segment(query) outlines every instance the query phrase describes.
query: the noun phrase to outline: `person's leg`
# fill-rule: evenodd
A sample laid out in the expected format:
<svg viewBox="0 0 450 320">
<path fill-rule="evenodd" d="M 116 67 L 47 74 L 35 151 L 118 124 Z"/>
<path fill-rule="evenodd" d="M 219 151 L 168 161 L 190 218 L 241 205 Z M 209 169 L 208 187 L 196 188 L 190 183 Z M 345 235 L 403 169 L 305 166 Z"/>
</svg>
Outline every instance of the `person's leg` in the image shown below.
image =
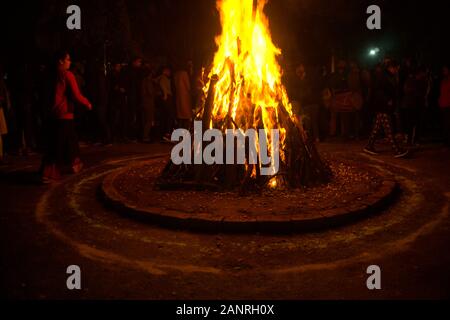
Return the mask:
<svg viewBox="0 0 450 320">
<path fill-rule="evenodd" d="M 126 134 L 128 139 L 135 139 L 136 132 L 135 131 L 135 122 L 136 118 L 135 111 L 136 113 L 135 106 L 135 100 L 131 95 L 128 101 L 127 118 L 127 130 Z"/>
<path fill-rule="evenodd" d="M 361 128 L 361 111 L 358 110 L 358 111 L 353 112 L 353 123 L 354 137 L 359 140 Z"/>
<path fill-rule="evenodd" d="M 370 134 L 368 142 L 366 148 L 373 150 L 376 140 L 377 136 L 380 131 L 382 127 L 382 114 L 378 113 L 379 114 L 376 114 L 372 130 Z"/>
<path fill-rule="evenodd" d="M 328 134 L 327 130 L 326 126 L 327 128 L 326 122 L 327 124 L 327 111 L 323 104 L 320 104 L 319 109 L 319 116 L 318 114 L 319 120 L 319 139 L 323 140 L 326 139 Z"/>
<path fill-rule="evenodd" d="M 402 151 L 400 147 L 398 145 L 393 135 L 391 118 L 390 118 L 388 114 L 381 114 L 381 120 L 385 135 L 392 147 L 392 148 L 396 154 L 400 154 Z"/>
<path fill-rule="evenodd" d="M 129 118 L 127 106 L 126 99 L 122 99 L 119 107 L 118 122 L 119 139 L 123 141 L 125 141 L 127 137 L 128 119 Z"/>
<path fill-rule="evenodd" d="M 119 120 L 118 113 L 118 105 L 117 103 L 113 105 L 110 105 L 108 109 L 109 113 L 108 116 L 108 120 L 110 131 L 111 142 L 113 143 L 117 142 L 118 138 L 118 118 Z"/>
<path fill-rule="evenodd" d="M 42 175 L 44 182 L 51 181 L 56 181 L 60 179 L 60 169 L 64 161 L 64 151 L 65 147 L 64 145 L 65 135 L 64 128 L 62 120 L 52 120 L 49 124 L 50 128 L 48 132 L 49 136 L 47 153 L 43 159 L 43 173 Z"/>
<path fill-rule="evenodd" d="M 107 110 L 106 105 L 103 105 L 99 107 L 98 112 L 99 121 L 101 133 L 100 135 L 101 141 L 104 144 L 109 144 L 111 141 L 109 124 L 108 123 Z"/>
<path fill-rule="evenodd" d="M 338 116 L 340 127 L 340 136 L 344 138 L 345 137 L 347 137 L 347 121 L 348 123 L 347 118 L 348 113 L 340 112 L 339 111 Z"/>
<path fill-rule="evenodd" d="M 177 119 L 177 113 L 176 109 L 175 100 L 174 100 L 171 95 L 169 99 L 168 98 L 170 114 L 169 127 L 169 134 L 170 136 L 175 128 Z"/>
<path fill-rule="evenodd" d="M 301 113 L 298 114 L 301 116 L 301 117 L 304 129 L 305 129 L 308 135 L 308 136 L 312 136 L 311 121 L 311 115 L 310 106 L 308 105 L 306 105 L 302 107 Z"/>
<path fill-rule="evenodd" d="M 17 125 L 16 129 L 17 129 L 15 137 L 15 143 L 17 150 L 20 155 L 23 151 L 25 146 L 23 145 L 25 144 L 24 139 L 24 127 L 25 123 L 24 118 L 24 109 L 25 107 L 21 105 L 17 105 L 16 116 L 16 125 Z"/>
<path fill-rule="evenodd" d="M 144 126 L 146 113 L 142 105 L 140 105 L 137 107 L 136 114 L 136 138 L 138 141 L 142 141 L 143 137 L 144 130 Z"/>
<path fill-rule="evenodd" d="M 33 119 L 35 115 L 30 104 L 29 104 L 25 106 L 24 121 L 24 139 L 25 149 L 26 153 L 30 153 L 32 150 L 36 148 L 35 137 L 35 135 L 33 123 Z"/>
<path fill-rule="evenodd" d="M 150 111 L 148 104 L 143 106 L 143 111 L 141 119 L 141 126 L 142 130 L 141 135 L 143 141 L 145 142 L 149 142 L 150 140 L 150 134 L 152 123 Z"/>
<path fill-rule="evenodd" d="M 335 111 L 331 111 L 330 116 L 330 126 L 329 133 L 331 137 L 334 137 L 336 135 L 337 119 L 337 113 Z"/>
<path fill-rule="evenodd" d="M 167 112 L 166 114 L 164 107 L 164 105 L 161 100 L 160 103 L 157 104 L 156 112 L 157 132 L 157 136 L 156 138 L 160 140 L 161 139 L 163 138 L 165 131 L 166 124 L 166 120 Z"/>
<path fill-rule="evenodd" d="M 314 105 L 312 106 L 311 117 L 312 131 L 314 140 L 317 141 L 320 139 L 320 129 L 319 124 L 320 126 L 319 120 L 320 122 L 319 115 L 319 105 Z"/>
<path fill-rule="evenodd" d="M 424 121 L 423 120 L 425 113 L 425 109 L 421 107 L 412 110 L 412 137 L 411 144 L 414 145 L 418 144 L 420 139 Z"/>
<path fill-rule="evenodd" d="M 408 138 L 408 140 L 410 139 L 409 128 L 409 119 L 408 110 L 406 107 L 402 107 L 399 111 L 399 124 L 398 129 L 399 127 L 399 132 L 401 132 L 403 136 Z"/>
<path fill-rule="evenodd" d="M 175 125 L 175 106 L 173 105 L 171 97 L 168 97 L 166 101 L 164 102 L 164 106 L 163 110 L 165 119 L 165 125 L 164 129 L 163 136 L 167 136 L 166 137 L 171 135 Z"/>
<path fill-rule="evenodd" d="M 169 107 L 165 100 L 163 101 L 161 105 L 160 113 L 161 117 L 161 130 L 160 134 L 162 139 L 170 130 L 169 128 L 170 124 L 170 110 L 168 110 Z"/>
<path fill-rule="evenodd" d="M 65 157 L 70 164 L 73 172 L 77 173 L 82 170 L 83 164 L 80 158 L 80 151 L 78 143 L 78 138 L 75 129 L 74 120 L 68 120 L 64 122 L 65 140 Z"/>
</svg>

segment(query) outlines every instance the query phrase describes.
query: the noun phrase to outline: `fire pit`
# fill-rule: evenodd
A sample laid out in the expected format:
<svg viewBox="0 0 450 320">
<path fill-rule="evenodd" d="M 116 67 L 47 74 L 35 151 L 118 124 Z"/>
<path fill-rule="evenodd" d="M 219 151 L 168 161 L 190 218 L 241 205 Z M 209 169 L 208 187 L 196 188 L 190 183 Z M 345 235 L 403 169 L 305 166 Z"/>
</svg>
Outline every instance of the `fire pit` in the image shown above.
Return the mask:
<svg viewBox="0 0 450 320">
<path fill-rule="evenodd" d="M 188 140 L 188 147 L 179 148 L 186 162 L 173 161 L 174 149 L 169 163 L 166 158 L 154 159 L 133 164 L 111 174 L 103 181 L 102 190 L 107 201 L 121 211 L 168 227 L 200 229 L 207 232 L 230 231 L 284 231 L 293 232 L 332 226 L 374 211 L 393 197 L 396 187 L 395 182 L 370 168 L 341 159 L 322 158 L 302 126 L 302 119 L 294 113 L 281 79 L 281 69 L 275 58 L 282 52 L 273 43 L 270 36 L 267 19 L 263 11 L 266 1 L 240 0 L 224 0 L 218 2 L 223 31 L 216 40 L 218 47 L 204 92 L 207 98 L 195 119 L 193 132 L 183 131 L 177 136 Z M 208 164 L 198 161 L 206 151 L 215 156 L 227 153 L 227 162 L 216 160 Z M 215 141 L 205 147 L 199 141 L 212 141 L 205 138 L 207 130 L 215 130 Z M 237 162 L 239 151 L 235 140 L 240 138 L 242 145 L 248 147 Z M 278 164 L 270 162 L 268 169 L 263 157 L 279 158 Z M 257 140 L 246 139 L 252 129 Z M 257 151 L 258 156 L 254 159 L 250 150 Z M 267 150 L 261 147 L 262 139 L 267 144 Z M 274 174 L 263 174 L 268 171 Z"/>
<path fill-rule="evenodd" d="M 276 59 L 282 51 L 273 44 L 270 34 L 268 20 L 263 11 L 266 1 L 240 0 L 225 0 L 217 2 L 222 24 L 222 34 L 215 39 L 218 47 L 210 73 L 209 81 L 203 89 L 207 97 L 203 107 L 197 115 L 196 120 L 202 120 L 202 130 L 218 129 L 224 136 L 227 130 L 241 137 L 250 130 L 258 132 L 256 140 L 260 141 L 264 139 L 268 145 L 268 157 L 279 157 L 279 167 L 273 170 L 277 174 L 269 175 L 260 174 L 265 164 L 261 160 L 261 149 L 257 141 L 246 141 L 248 148 L 253 148 L 259 152 L 257 161 L 250 161 L 251 154 L 247 149 L 243 163 L 237 164 L 215 163 L 211 165 L 197 164 L 175 164 L 170 160 L 156 183 L 161 189 L 179 189 L 187 188 L 225 190 L 239 188 L 243 190 L 252 190 L 264 188 L 291 188 L 314 185 L 329 181 L 331 174 L 330 168 L 320 157 L 313 142 L 302 127 L 302 119 L 295 115 L 284 86 L 281 81 L 282 71 Z M 204 150 L 202 145 L 190 149 L 190 157 L 194 158 Z M 222 146 L 225 152 L 236 147 L 229 140 Z"/>
<path fill-rule="evenodd" d="M 205 232 L 265 232 L 276 233 L 309 231 L 332 227 L 354 221 L 377 212 L 394 198 L 397 185 L 391 177 L 387 177 L 380 171 L 371 167 L 362 165 L 360 161 L 350 160 L 328 156 L 330 160 L 333 178 L 330 182 L 312 187 L 303 187 L 292 189 L 268 188 L 260 189 L 257 193 L 253 191 L 243 192 L 239 189 L 229 190 L 195 190 L 187 188 L 164 190 L 156 187 L 160 173 L 166 164 L 166 156 L 133 163 L 108 175 L 104 180 L 101 187 L 102 193 L 109 206 L 128 217 L 136 218 L 141 221 L 160 225 L 167 228 L 184 229 Z"/>
</svg>

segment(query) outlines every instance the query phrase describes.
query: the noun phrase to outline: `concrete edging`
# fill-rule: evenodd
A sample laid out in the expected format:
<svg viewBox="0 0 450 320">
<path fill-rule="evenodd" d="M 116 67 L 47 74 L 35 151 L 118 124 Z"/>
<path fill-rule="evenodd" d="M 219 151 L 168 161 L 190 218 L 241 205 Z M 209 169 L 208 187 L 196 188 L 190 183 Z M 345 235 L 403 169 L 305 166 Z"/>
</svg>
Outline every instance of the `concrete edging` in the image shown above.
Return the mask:
<svg viewBox="0 0 450 320">
<path fill-rule="evenodd" d="M 202 213 L 192 214 L 156 207 L 144 207 L 134 204 L 119 193 L 114 186 L 115 179 L 131 168 L 129 166 L 113 172 L 104 179 L 100 187 L 101 196 L 108 206 L 119 212 L 136 219 L 173 229 L 185 229 L 207 233 L 228 232 L 236 233 L 245 232 L 289 233 L 315 231 L 338 226 L 354 222 L 377 212 L 381 210 L 392 202 L 399 190 L 398 184 L 394 181 L 389 179 L 383 180 L 381 187 L 376 191 L 363 200 L 362 204 L 350 204 L 338 208 L 315 212 L 310 214 L 293 214 L 284 216 L 265 213 L 252 219 L 242 220 Z"/>
</svg>

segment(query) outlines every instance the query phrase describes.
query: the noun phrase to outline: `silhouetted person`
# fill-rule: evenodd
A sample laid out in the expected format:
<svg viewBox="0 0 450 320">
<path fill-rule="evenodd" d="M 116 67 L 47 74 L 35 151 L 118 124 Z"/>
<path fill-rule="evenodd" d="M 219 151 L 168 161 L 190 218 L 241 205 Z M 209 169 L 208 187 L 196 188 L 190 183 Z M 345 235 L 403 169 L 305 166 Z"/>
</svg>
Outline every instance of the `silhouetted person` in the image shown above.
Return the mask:
<svg viewBox="0 0 450 320">
<path fill-rule="evenodd" d="M 192 96 L 190 78 L 188 71 L 188 66 L 178 69 L 174 76 L 174 80 L 176 96 L 176 115 L 179 128 L 190 129 L 190 124 L 192 117 Z"/>
<path fill-rule="evenodd" d="M 419 119 L 425 105 L 426 83 L 424 78 L 420 70 L 413 72 L 411 72 L 406 80 L 405 79 L 403 90 L 403 99 L 400 108 L 401 122 L 403 131 L 407 136 L 407 142 L 412 145 L 417 141 L 418 133 Z"/>
<path fill-rule="evenodd" d="M 361 74 L 359 67 L 355 62 L 350 62 L 350 71 L 348 75 L 348 82 L 349 90 L 351 91 L 353 107 L 355 107 L 351 111 L 341 114 L 343 117 L 343 121 L 341 121 L 344 125 L 343 131 L 350 135 L 350 137 L 359 138 L 361 123 L 361 109 L 363 105 L 362 83 Z"/>
<path fill-rule="evenodd" d="M 443 67 L 442 72 L 442 79 L 440 85 L 439 105 L 441 113 L 442 126 L 444 138 L 445 143 L 450 147 L 450 76 L 449 69 L 448 65 Z"/>
<path fill-rule="evenodd" d="M 194 81 L 194 112 L 197 113 L 203 106 L 206 99 L 206 96 L 203 90 L 205 83 L 204 79 L 205 77 L 205 71 L 203 67 L 200 67 L 195 74 Z"/>
<path fill-rule="evenodd" d="M 305 119 L 306 127 L 312 138 L 317 141 L 319 140 L 319 107 L 320 103 L 319 99 L 320 95 L 317 83 L 312 75 L 307 73 L 303 64 L 300 64 L 296 69 L 296 76 L 293 82 L 293 89 L 296 101 L 298 102 L 296 113 L 301 113 L 306 115 Z"/>
<path fill-rule="evenodd" d="M 49 86 L 49 73 L 48 66 L 44 64 L 39 64 L 36 74 L 35 97 L 36 95 L 34 108 L 35 112 L 35 132 L 36 136 L 35 138 L 38 148 L 41 152 L 45 142 L 45 124 L 47 120 L 48 114 L 49 96 L 48 98 Z"/>
<path fill-rule="evenodd" d="M 335 107 L 338 103 L 342 103 L 342 101 L 346 100 L 346 95 L 350 92 L 348 80 L 348 76 L 347 63 L 343 60 L 339 60 L 337 67 L 337 71 L 331 74 L 330 79 L 330 86 L 332 94 L 332 104 L 330 114 L 330 135 L 335 137 L 337 130 L 337 122 L 340 121 L 341 125 L 341 135 L 346 135 L 345 126 L 341 112 L 341 110 L 337 110 Z"/>
<path fill-rule="evenodd" d="M 89 136 L 89 133 L 92 133 L 92 129 L 88 127 L 94 124 L 90 122 L 91 113 L 82 106 L 75 102 L 75 120 L 77 132 L 79 134 L 80 140 L 85 141 L 89 141 L 93 136 Z M 78 85 L 80 91 L 84 92 L 86 89 L 85 70 L 84 66 L 81 62 L 77 62 L 73 64 L 72 71 L 74 75 Z M 97 87 L 92 91 L 98 92 Z"/>
<path fill-rule="evenodd" d="M 92 93 L 92 99 L 94 103 L 94 108 L 96 119 L 96 135 L 98 144 L 107 145 L 111 145 L 111 136 L 109 120 L 108 103 L 108 87 L 107 78 L 105 72 L 105 68 L 102 61 L 96 61 L 93 72 L 92 79 L 91 79 L 94 90 Z"/>
<path fill-rule="evenodd" d="M 155 121 L 155 85 L 153 77 L 153 73 L 150 65 L 146 64 L 144 68 L 144 74 L 142 84 L 142 101 L 141 106 L 142 110 L 141 123 L 141 135 L 142 141 L 147 143 L 152 142 L 155 132 L 154 133 Z"/>
<path fill-rule="evenodd" d="M 136 140 L 140 132 L 142 132 L 141 126 L 142 108 L 142 82 L 143 78 L 142 69 L 142 58 L 136 57 L 132 62 L 128 70 L 127 81 L 127 85 L 126 92 L 128 100 L 128 126 L 127 124 L 128 135 L 132 140 Z"/>
<path fill-rule="evenodd" d="M 55 59 L 56 63 L 53 80 L 51 85 L 52 89 L 51 95 L 53 99 L 49 109 L 50 117 L 47 125 L 48 135 L 47 148 L 43 158 L 41 167 L 42 181 L 46 183 L 59 180 L 63 166 L 67 162 L 71 167 L 73 172 L 77 173 L 82 169 L 83 165 L 79 156 L 79 149 L 77 137 L 74 124 L 74 102 L 77 102 L 91 110 L 93 105 L 80 93 L 74 74 L 70 71 L 71 59 L 69 53 L 64 51 L 58 54 Z"/>
<path fill-rule="evenodd" d="M 10 103 L 9 94 L 6 84 L 3 78 L 3 72 L 0 66 L 0 164 L 3 163 L 4 157 L 3 141 L 3 137 L 2 136 L 7 134 L 8 133 L 8 129 L 5 114 L 10 108 L 11 107 Z"/>
<path fill-rule="evenodd" d="M 397 81 L 398 65 L 395 61 L 389 61 L 387 70 L 383 73 L 377 75 L 374 81 L 372 89 L 372 104 L 376 111 L 376 114 L 372 131 L 370 135 L 368 143 L 364 149 L 364 152 L 374 155 L 378 154 L 375 149 L 375 144 L 379 133 L 383 130 L 386 137 L 391 144 L 397 158 L 403 157 L 407 155 L 408 151 L 400 148 L 394 137 L 392 127 L 392 116 L 395 109 L 398 98 L 398 85 Z"/>
<path fill-rule="evenodd" d="M 109 90 L 109 108 L 111 116 L 111 123 L 112 133 L 113 139 L 117 141 L 124 142 L 127 136 L 127 126 L 128 112 L 126 94 L 126 85 L 122 68 L 122 65 L 119 63 L 115 63 L 109 75 L 109 80 L 108 82 L 110 87 Z"/>
<path fill-rule="evenodd" d="M 16 131 L 14 135 L 15 143 L 15 147 L 18 148 L 19 153 L 26 155 L 32 152 L 32 150 L 36 147 L 34 139 L 35 136 L 33 128 L 33 101 L 34 87 L 32 71 L 29 64 L 26 63 L 21 65 L 12 73 L 11 100 L 13 101 L 16 121 Z"/>
<path fill-rule="evenodd" d="M 172 87 L 171 78 L 171 69 L 168 67 L 164 67 L 161 75 L 158 80 L 161 91 L 161 104 L 160 108 L 161 124 L 161 133 L 164 140 L 169 141 L 175 124 L 175 110 Z"/>
</svg>

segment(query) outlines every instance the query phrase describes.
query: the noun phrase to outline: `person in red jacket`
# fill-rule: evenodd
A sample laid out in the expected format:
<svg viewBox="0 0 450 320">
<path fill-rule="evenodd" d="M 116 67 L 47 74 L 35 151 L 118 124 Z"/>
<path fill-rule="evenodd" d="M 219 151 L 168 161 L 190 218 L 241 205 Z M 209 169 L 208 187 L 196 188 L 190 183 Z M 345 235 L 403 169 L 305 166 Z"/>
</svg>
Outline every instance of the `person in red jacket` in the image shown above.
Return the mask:
<svg viewBox="0 0 450 320">
<path fill-rule="evenodd" d="M 450 146 L 450 75 L 448 66 L 444 66 L 442 70 L 442 78 L 440 86 L 439 106 L 441 111 L 442 127 L 444 135 L 444 139 L 447 146 Z"/>
<path fill-rule="evenodd" d="M 53 91 L 50 97 L 51 106 L 48 124 L 48 134 L 47 149 L 44 155 L 41 167 L 42 179 L 44 183 L 60 180 L 61 170 L 65 163 L 69 163 L 74 173 L 81 171 L 83 164 L 80 159 L 78 141 L 75 130 L 74 117 L 74 102 L 77 102 L 91 110 L 92 106 L 88 99 L 83 96 L 78 87 L 74 74 L 69 70 L 71 65 L 71 59 L 68 52 L 62 52 L 56 56 L 56 69 L 52 83 Z"/>
</svg>

